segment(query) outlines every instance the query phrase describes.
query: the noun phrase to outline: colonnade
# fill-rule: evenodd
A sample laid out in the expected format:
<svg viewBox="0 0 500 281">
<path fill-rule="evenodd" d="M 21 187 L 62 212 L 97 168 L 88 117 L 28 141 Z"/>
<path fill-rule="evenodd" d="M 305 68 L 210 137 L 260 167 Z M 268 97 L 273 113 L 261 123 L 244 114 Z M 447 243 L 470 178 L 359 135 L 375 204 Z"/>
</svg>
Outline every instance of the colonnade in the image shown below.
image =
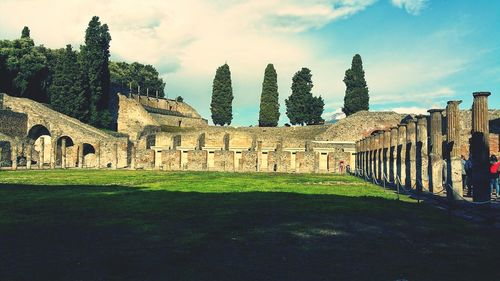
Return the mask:
<svg viewBox="0 0 500 281">
<path fill-rule="evenodd" d="M 356 142 L 357 151 L 356 155 L 357 173 L 369 179 L 379 182 L 393 183 L 407 189 L 415 189 L 421 191 L 428 191 L 436 194 L 446 192 L 447 197 L 453 200 L 463 197 L 460 135 L 461 131 L 459 106 L 461 101 L 453 100 L 448 102 L 445 109 L 432 109 L 428 110 L 429 115 L 417 115 L 415 119 L 410 119 L 387 130 L 374 131 L 371 135 Z M 488 121 L 488 101 L 489 92 L 477 92 L 473 94 L 474 100 L 472 108 L 472 136 L 470 142 L 470 156 L 473 163 L 472 182 L 474 189 L 473 201 L 484 202 L 490 199 L 488 180 L 489 134 Z M 446 122 L 443 124 L 443 112 L 446 112 Z"/>
</svg>

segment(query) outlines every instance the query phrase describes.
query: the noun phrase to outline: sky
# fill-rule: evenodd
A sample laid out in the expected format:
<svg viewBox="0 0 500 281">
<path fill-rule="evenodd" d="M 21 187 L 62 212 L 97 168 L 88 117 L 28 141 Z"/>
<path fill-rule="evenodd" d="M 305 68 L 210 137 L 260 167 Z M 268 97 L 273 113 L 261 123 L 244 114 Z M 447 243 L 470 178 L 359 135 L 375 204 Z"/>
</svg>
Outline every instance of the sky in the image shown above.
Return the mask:
<svg viewBox="0 0 500 281">
<path fill-rule="evenodd" d="M 267 63 L 273 63 L 277 71 L 280 100 L 280 125 L 288 122 L 284 101 L 291 93 L 292 76 L 304 66 L 312 70 L 313 94 L 322 96 L 325 101 L 325 119 L 340 111 L 345 93 L 344 74 L 351 64 L 352 57 L 358 53 L 362 56 L 370 97 L 370 110 L 392 110 L 402 113 L 425 113 L 428 108 L 445 108 L 447 100 L 462 100 L 461 109 L 470 109 L 472 102 L 472 93 L 478 91 L 492 91 L 489 101 L 490 108 L 500 108 L 500 1 L 480 0 L 299 0 L 185 0 L 181 1 L 125 0 L 0 0 L 0 39 L 19 38 L 23 26 L 28 26 L 35 43 L 59 49 L 70 43 L 76 48 L 83 44 L 85 30 L 92 16 L 96 15 L 109 26 L 112 39 L 110 48 L 112 60 L 153 64 L 166 82 L 165 90 L 169 98 L 180 96 L 199 111 L 202 116 L 210 120 L 210 104 L 213 79 L 217 68 L 227 62 L 231 70 L 234 99 L 232 126 L 246 126 L 258 124 L 258 112 L 264 72 Z"/>
</svg>

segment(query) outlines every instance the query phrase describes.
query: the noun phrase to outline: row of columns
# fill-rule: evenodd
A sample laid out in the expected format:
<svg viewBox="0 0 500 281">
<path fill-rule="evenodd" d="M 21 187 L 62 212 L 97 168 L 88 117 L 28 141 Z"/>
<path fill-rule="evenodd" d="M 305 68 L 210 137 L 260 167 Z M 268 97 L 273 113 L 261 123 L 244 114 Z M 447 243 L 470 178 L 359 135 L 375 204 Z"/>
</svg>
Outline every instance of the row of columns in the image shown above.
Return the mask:
<svg viewBox="0 0 500 281">
<path fill-rule="evenodd" d="M 447 103 L 446 109 L 432 109 L 428 110 L 429 115 L 419 115 L 387 130 L 376 131 L 366 138 L 359 140 L 356 144 L 356 166 L 359 167 L 358 173 L 377 180 L 399 184 L 409 189 L 414 187 L 418 190 L 440 193 L 445 190 L 449 199 L 458 199 L 463 196 L 462 183 L 461 145 L 460 138 L 461 131 L 459 106 L 461 101 L 454 100 Z M 488 110 L 487 99 L 490 94 L 489 92 L 477 92 L 473 94 L 474 100 L 472 110 L 472 137 L 470 143 L 470 155 L 473 165 L 472 178 L 474 189 L 474 201 L 488 201 L 490 196 L 488 190 L 488 158 L 489 154 L 488 131 Z M 446 124 L 443 123 L 443 114 L 446 110 Z M 443 140 L 443 124 L 446 130 Z"/>
<path fill-rule="evenodd" d="M 24 156 L 26 157 L 26 169 L 32 169 L 32 155 L 34 150 L 33 147 L 34 143 L 30 140 L 24 144 L 25 148 Z M 20 154 L 19 148 L 20 142 L 16 140 L 13 144 L 12 142 L 11 157 L 12 164 L 11 169 L 15 171 L 18 167 L 17 159 Z M 46 147 L 45 140 L 42 136 L 40 139 L 40 149 L 38 157 L 38 168 L 43 170 L 45 162 L 45 151 Z M 61 163 L 60 167 L 64 169 L 68 167 L 67 152 L 67 142 L 65 138 L 61 138 Z M 55 139 L 51 146 L 51 153 L 49 165 L 51 170 L 56 168 L 57 142 L 57 138 L 53 138 Z M 84 162 L 84 144 L 79 142 L 76 163 L 77 163 L 76 168 L 83 168 Z M 101 167 L 101 146 L 99 141 L 95 149 L 96 163 L 96 167 Z M 114 144 L 113 155 L 113 161 L 112 168 L 116 169 L 118 165 L 118 159 L 119 155 L 118 150 L 118 144 Z"/>
</svg>

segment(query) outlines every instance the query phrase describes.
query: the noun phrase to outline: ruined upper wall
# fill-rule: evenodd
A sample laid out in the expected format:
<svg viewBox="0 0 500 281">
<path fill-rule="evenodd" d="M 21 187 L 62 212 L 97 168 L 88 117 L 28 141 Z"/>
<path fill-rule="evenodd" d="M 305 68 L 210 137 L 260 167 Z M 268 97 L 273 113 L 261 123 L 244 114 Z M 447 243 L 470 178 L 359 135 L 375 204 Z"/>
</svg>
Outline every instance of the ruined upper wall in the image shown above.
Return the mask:
<svg viewBox="0 0 500 281">
<path fill-rule="evenodd" d="M 175 100 L 160 98 L 149 97 L 145 96 L 139 96 L 132 93 L 132 98 L 144 106 L 157 109 L 175 112 L 179 113 L 184 116 L 187 117 L 197 118 L 201 118 L 198 112 L 192 107 L 186 103 L 182 102 L 179 102 Z"/>
</svg>

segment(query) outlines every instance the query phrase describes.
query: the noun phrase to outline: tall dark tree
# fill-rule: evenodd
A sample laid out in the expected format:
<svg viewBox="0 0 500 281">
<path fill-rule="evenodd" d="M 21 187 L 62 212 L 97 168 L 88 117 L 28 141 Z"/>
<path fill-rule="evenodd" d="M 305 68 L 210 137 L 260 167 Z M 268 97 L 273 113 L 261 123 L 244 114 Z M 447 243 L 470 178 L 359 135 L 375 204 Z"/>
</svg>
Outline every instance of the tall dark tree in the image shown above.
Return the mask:
<svg viewBox="0 0 500 281">
<path fill-rule="evenodd" d="M 229 67 L 226 63 L 217 69 L 213 83 L 213 88 L 211 106 L 211 111 L 213 123 L 216 125 L 220 125 L 222 126 L 226 124 L 230 125 L 232 120 L 232 107 L 233 95 L 232 90 L 231 75 Z"/>
<path fill-rule="evenodd" d="M 303 125 L 307 123 L 308 117 L 308 103 L 312 95 L 311 91 L 313 87 L 311 71 L 307 68 L 303 68 L 293 76 L 291 90 L 292 88 L 292 93 L 289 98 L 285 100 L 286 108 L 286 114 L 292 124 L 298 124 Z"/>
<path fill-rule="evenodd" d="M 277 81 L 277 74 L 274 68 L 273 64 L 268 64 L 265 70 L 264 78 L 262 86 L 262 90 L 260 102 L 259 121 L 259 127 L 276 127 L 278 124 L 280 114 L 279 109 L 279 97 Z"/>
<path fill-rule="evenodd" d="M 81 47 L 81 62 L 84 72 L 89 99 L 89 123 L 98 127 L 109 127 L 111 122 L 111 116 L 109 110 L 110 89 L 109 52 L 109 46 L 111 38 L 107 24 L 101 24 L 98 17 L 94 16 L 90 22 L 86 30 L 85 41 L 85 45 Z"/>
<path fill-rule="evenodd" d="M 21 34 L 21 38 L 30 38 L 30 29 L 26 26 L 24 26 L 24 27 Z"/>
<path fill-rule="evenodd" d="M 86 122 L 88 117 L 88 101 L 86 98 L 85 89 L 83 83 L 83 79 L 76 52 L 72 50 L 71 45 L 67 45 L 66 49 L 58 58 L 55 66 L 52 83 L 49 89 L 50 102 L 53 109 L 65 114 Z"/>
<path fill-rule="evenodd" d="M 323 120 L 322 116 L 324 109 L 324 101 L 321 96 L 317 97 L 311 97 L 311 102 L 310 100 L 308 111 L 309 115 L 307 123 L 309 125 L 315 125 L 324 123 L 324 118 Z"/>
<path fill-rule="evenodd" d="M 346 70 L 345 75 L 344 82 L 346 86 L 346 93 L 344 99 L 344 103 L 343 112 L 348 116 L 356 112 L 369 109 L 369 98 L 368 89 L 365 78 L 365 73 L 363 68 L 361 56 L 357 53 L 353 58 L 351 68 Z"/>
<path fill-rule="evenodd" d="M 312 125 L 320 123 L 324 121 L 321 117 L 324 109 L 324 100 L 320 97 L 314 97 L 311 91 L 313 87 L 311 71 L 307 68 L 303 68 L 295 74 L 292 80 L 292 93 L 287 100 L 285 100 L 287 111 L 286 113 L 292 124 L 306 125 Z"/>
</svg>

